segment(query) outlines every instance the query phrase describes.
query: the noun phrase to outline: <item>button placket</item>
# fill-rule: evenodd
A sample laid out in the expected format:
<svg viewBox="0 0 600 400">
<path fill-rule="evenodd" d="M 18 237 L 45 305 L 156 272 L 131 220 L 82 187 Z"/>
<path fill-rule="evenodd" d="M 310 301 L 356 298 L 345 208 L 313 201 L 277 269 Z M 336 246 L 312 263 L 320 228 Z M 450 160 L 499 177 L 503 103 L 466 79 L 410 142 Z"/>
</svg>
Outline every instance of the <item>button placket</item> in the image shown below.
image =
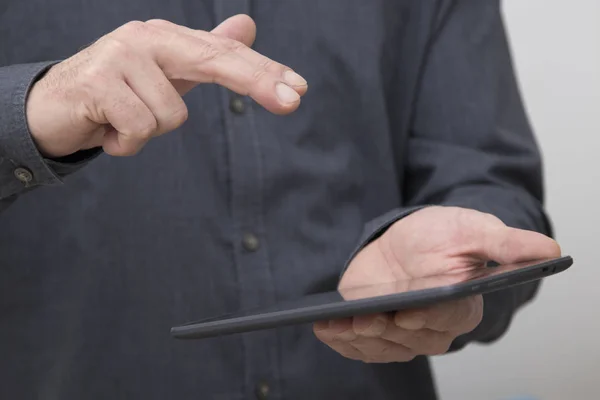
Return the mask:
<svg viewBox="0 0 600 400">
<path fill-rule="evenodd" d="M 226 130 L 229 178 L 231 200 L 230 205 L 233 224 L 232 238 L 236 241 L 234 248 L 234 261 L 238 280 L 239 298 L 244 307 L 255 307 L 273 303 L 275 293 L 272 273 L 270 268 L 263 202 L 265 182 L 262 182 L 262 160 L 265 156 L 262 152 L 261 135 L 256 124 L 252 100 L 247 96 L 243 96 L 221 87 L 221 102 L 225 116 L 224 120 Z M 242 337 L 244 352 L 244 383 L 248 397 L 270 398 L 279 396 L 277 382 L 281 379 L 278 361 L 278 347 L 275 333 L 266 331 Z M 250 0 L 229 0 L 215 3 L 216 21 L 221 21 L 235 14 L 250 14 Z M 258 384 L 263 381 L 268 378 L 269 384 Z"/>
</svg>

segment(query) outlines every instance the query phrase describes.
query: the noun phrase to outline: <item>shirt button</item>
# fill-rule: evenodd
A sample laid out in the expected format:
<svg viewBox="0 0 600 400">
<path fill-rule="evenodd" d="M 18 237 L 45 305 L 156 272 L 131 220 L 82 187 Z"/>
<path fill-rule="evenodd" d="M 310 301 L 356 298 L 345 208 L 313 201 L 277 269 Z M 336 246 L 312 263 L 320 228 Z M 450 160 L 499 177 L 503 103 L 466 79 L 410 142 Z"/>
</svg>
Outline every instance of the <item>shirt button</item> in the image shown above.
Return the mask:
<svg viewBox="0 0 600 400">
<path fill-rule="evenodd" d="M 245 106 L 244 102 L 242 98 L 235 96 L 237 97 L 233 97 L 230 101 L 230 109 L 233 113 L 238 114 L 242 114 L 245 110 Z"/>
<path fill-rule="evenodd" d="M 14 170 L 14 175 L 18 180 L 24 184 L 29 184 L 33 179 L 33 175 L 31 171 L 26 168 L 22 167 L 19 167 Z"/>
<path fill-rule="evenodd" d="M 260 400 L 266 400 L 268 397 L 270 389 L 267 383 L 263 382 L 262 382 L 257 385 L 256 390 L 256 397 Z"/>
<path fill-rule="evenodd" d="M 256 251 L 259 247 L 259 240 L 256 235 L 249 233 L 248 233 L 243 236 L 242 243 L 244 248 L 248 251 Z"/>
</svg>

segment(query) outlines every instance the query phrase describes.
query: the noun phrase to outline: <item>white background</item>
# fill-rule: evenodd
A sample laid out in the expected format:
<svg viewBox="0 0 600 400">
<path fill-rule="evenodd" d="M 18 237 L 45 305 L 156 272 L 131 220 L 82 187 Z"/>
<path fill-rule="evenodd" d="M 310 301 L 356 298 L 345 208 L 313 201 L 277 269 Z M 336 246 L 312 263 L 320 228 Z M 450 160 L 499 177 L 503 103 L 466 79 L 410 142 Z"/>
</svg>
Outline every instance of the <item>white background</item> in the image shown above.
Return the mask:
<svg viewBox="0 0 600 400">
<path fill-rule="evenodd" d="M 574 256 L 575 263 L 571 270 L 546 280 L 538 297 L 517 316 L 508 334 L 500 341 L 491 346 L 472 346 L 460 353 L 435 358 L 434 362 L 441 400 L 505 400 L 527 395 L 539 400 L 584 400 L 600 398 L 600 0 L 505 0 L 503 7 L 517 73 L 529 115 L 545 158 L 547 207 L 553 220 L 558 240 L 564 253 Z"/>
</svg>

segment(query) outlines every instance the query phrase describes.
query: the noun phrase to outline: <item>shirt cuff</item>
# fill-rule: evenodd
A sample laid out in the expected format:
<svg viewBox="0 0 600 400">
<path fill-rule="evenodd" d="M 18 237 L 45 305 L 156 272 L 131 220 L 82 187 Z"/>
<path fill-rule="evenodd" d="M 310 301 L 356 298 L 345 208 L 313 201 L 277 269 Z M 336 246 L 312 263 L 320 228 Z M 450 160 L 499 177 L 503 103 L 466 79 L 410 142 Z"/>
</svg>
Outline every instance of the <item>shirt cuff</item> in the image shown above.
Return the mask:
<svg viewBox="0 0 600 400">
<path fill-rule="evenodd" d="M 26 116 L 26 100 L 33 84 L 57 62 L 43 62 L 10 66 L 0 68 L 0 199 L 7 198 L 37 186 L 62 184 L 62 178 L 78 169 L 101 152 L 96 149 L 78 153 L 68 158 L 55 160 L 46 159 L 38 150 L 30 133 Z"/>
</svg>

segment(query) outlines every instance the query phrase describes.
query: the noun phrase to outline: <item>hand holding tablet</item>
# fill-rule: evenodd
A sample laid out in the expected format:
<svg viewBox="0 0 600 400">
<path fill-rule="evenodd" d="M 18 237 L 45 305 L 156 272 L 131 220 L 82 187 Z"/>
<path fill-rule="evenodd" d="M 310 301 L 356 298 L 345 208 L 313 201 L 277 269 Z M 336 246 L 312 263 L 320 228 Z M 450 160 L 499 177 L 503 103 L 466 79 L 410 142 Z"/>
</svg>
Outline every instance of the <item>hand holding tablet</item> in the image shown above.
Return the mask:
<svg viewBox="0 0 600 400">
<path fill-rule="evenodd" d="M 316 336 L 333 349 L 346 357 L 371 362 L 405 361 L 421 354 L 440 354 L 445 352 L 454 338 L 475 328 L 483 318 L 482 293 L 504 289 L 564 271 L 572 265 L 572 257 L 562 257 L 558 244 L 550 238 L 539 233 L 507 227 L 496 217 L 472 210 L 450 207 L 429 207 L 420 210 L 391 225 L 386 232 L 359 252 L 347 268 L 337 291 L 308 296 L 274 305 L 265 309 L 251 310 L 204 320 L 172 328 L 172 335 L 178 338 L 200 338 L 312 322 Z M 493 267 L 485 266 L 491 259 L 500 265 Z"/>
</svg>

